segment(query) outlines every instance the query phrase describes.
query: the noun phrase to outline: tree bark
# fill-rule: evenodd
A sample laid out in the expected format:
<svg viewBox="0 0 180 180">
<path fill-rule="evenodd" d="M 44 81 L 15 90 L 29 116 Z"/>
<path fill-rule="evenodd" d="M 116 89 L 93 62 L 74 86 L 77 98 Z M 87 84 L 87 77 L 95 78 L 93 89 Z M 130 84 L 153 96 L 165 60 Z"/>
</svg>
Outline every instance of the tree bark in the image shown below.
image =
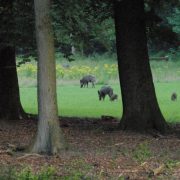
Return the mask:
<svg viewBox="0 0 180 180">
<path fill-rule="evenodd" d="M 32 148 L 32 152 L 38 153 L 53 154 L 59 153 L 64 147 L 64 140 L 62 132 L 59 124 L 58 117 L 56 89 L 56 75 L 55 66 L 54 47 L 54 43 L 50 16 L 49 14 L 50 0 L 34 0 L 35 8 L 36 30 L 36 35 L 38 50 L 38 119 L 39 117 L 38 126 L 38 131 L 36 140 Z"/>
<path fill-rule="evenodd" d="M 5 120 L 15 120 L 22 119 L 24 116 L 25 118 L 25 113 L 22 107 L 20 100 L 19 88 L 17 75 L 15 57 L 15 48 L 13 47 L 7 46 L 5 47 L 0 49 L 0 119 Z"/>
<path fill-rule="evenodd" d="M 145 131 L 151 129 L 155 129 L 161 132 L 165 132 L 167 125 L 158 105 L 156 97 L 155 92 L 149 61 L 147 46 L 146 31 L 145 27 L 144 0 L 114 0 L 115 25 L 116 31 L 116 41 L 118 61 L 119 74 L 121 87 L 123 107 L 123 114 L 122 118 L 120 122 L 120 128 L 124 129 L 139 131 Z"/>
</svg>

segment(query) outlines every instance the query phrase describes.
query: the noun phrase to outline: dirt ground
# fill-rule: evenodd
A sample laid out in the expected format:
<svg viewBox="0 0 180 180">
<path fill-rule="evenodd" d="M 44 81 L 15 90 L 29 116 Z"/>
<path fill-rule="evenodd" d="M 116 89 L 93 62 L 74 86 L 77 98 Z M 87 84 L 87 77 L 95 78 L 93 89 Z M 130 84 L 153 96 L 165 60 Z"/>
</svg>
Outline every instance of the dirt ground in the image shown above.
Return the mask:
<svg viewBox="0 0 180 180">
<path fill-rule="evenodd" d="M 33 154 L 28 154 L 20 152 L 13 152 L 13 148 L 28 146 L 32 141 L 37 129 L 37 120 L 34 119 L 21 121 L 18 124 L 4 128 L 0 128 L 0 166 L 14 166 L 21 168 L 28 166 L 32 167 L 33 171 L 36 172 L 40 170 L 44 166 L 52 166 L 56 168 L 57 172 L 57 177 L 60 179 L 65 179 L 65 177 L 77 177 L 73 179 L 139 179 L 170 179 L 180 179 L 180 124 L 174 125 L 171 133 L 167 135 L 163 135 L 153 132 L 146 134 L 140 134 L 132 132 L 126 132 L 112 129 L 117 126 L 117 121 L 113 119 L 109 119 L 105 117 L 99 120 L 95 119 L 87 119 L 69 118 L 61 117 L 61 126 L 63 130 L 68 147 L 68 150 L 57 156 L 49 156 Z"/>
</svg>

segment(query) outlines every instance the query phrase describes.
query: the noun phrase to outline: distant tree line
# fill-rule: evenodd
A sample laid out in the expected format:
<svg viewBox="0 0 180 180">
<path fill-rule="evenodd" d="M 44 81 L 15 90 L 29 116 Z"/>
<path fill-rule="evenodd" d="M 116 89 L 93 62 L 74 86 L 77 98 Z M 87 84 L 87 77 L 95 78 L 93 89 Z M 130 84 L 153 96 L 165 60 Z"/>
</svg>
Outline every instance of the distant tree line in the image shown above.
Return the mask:
<svg viewBox="0 0 180 180">
<path fill-rule="evenodd" d="M 105 0 L 107 1 L 95 1 L 88 0 L 84 1 L 82 0 L 78 1 L 78 0 L 63 1 L 55 0 L 53 7 L 53 15 L 54 19 L 53 23 L 55 31 L 56 41 L 56 47 L 59 47 L 62 51 L 69 47 L 69 51 L 73 45 L 76 51 L 84 55 L 90 55 L 94 53 L 112 53 L 116 52 L 115 37 L 114 17 L 113 6 L 113 1 Z M 177 29 L 178 29 L 178 13 L 180 10 L 180 5 L 179 1 L 153 1 L 149 0 L 145 2 L 146 29 L 148 40 L 148 44 L 149 50 L 154 51 L 167 50 L 171 48 L 177 48 L 178 46 L 179 37 Z"/>
<path fill-rule="evenodd" d="M 97 0 L 67 0 L 63 1 L 55 0 L 52 3 L 51 13 L 52 17 L 52 22 L 54 30 L 54 34 L 56 51 L 63 53 L 67 56 L 76 53 L 87 56 L 96 53 L 100 54 L 105 53 L 115 53 L 116 51 L 115 29 L 114 22 L 113 1 L 107 0 L 103 1 Z M 151 52 L 164 50 L 166 51 L 173 48 L 177 49 L 179 45 L 180 35 L 179 36 L 180 29 L 179 25 L 180 3 L 178 0 L 169 1 L 157 0 L 159 1 L 147 0 L 145 1 L 146 21 L 147 28 L 146 29 L 148 40 L 148 47 Z M 4 42 L 3 39 L 7 40 L 15 45 L 17 53 L 26 55 L 27 56 L 30 54 L 35 55 L 35 37 L 34 24 L 35 20 L 33 15 L 34 11 L 34 5 L 32 0 L 23 1 L 11 0 L 12 3 L 2 1 L 0 8 L 0 14 L 2 15 L 0 21 L 3 25 L 0 29 L 0 37 L 3 37 L 1 44 Z M 12 7 L 9 7 L 10 3 Z"/>
</svg>

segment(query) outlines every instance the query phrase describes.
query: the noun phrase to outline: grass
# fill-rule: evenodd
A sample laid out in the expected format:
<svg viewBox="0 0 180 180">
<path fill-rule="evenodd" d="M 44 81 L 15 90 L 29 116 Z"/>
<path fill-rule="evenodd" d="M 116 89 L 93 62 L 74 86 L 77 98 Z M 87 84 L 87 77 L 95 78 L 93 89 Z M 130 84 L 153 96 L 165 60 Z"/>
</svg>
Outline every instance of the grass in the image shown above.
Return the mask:
<svg viewBox="0 0 180 180">
<path fill-rule="evenodd" d="M 122 104 L 120 94 L 120 87 L 118 81 L 117 69 L 115 67 L 117 64 L 116 60 L 116 56 L 101 55 L 96 55 L 89 57 L 76 56 L 74 61 L 70 63 L 65 59 L 63 58 L 62 54 L 57 53 L 56 56 L 57 63 L 57 67 L 59 67 L 59 65 L 68 64 L 70 65 L 70 69 L 62 69 L 64 68 L 57 69 L 57 74 L 64 72 L 64 76 L 57 76 L 57 82 L 58 86 L 57 90 L 59 111 L 59 115 L 64 116 L 91 117 L 99 117 L 102 115 L 107 115 L 114 116 L 120 118 L 122 114 Z M 180 105 L 180 61 L 175 61 L 171 60 L 166 62 L 164 61 L 151 61 L 150 63 L 157 96 L 161 111 L 165 117 L 168 122 L 180 122 L 180 113 L 179 109 Z M 22 103 L 25 110 L 30 113 L 37 114 L 37 95 L 36 90 L 37 83 L 36 76 L 37 70 L 36 63 L 32 57 L 32 62 L 24 65 L 18 68 L 18 72 L 20 88 L 21 98 Z M 101 85 L 106 83 L 111 84 L 113 88 L 115 93 L 119 94 L 119 98 L 117 102 L 110 102 L 108 96 L 104 102 L 98 100 L 97 90 L 100 89 Z M 85 74 L 94 74 L 98 81 L 98 85 L 96 85 L 96 88 L 79 88 L 79 79 Z M 176 92 L 178 96 L 178 100 L 174 102 L 170 99 L 172 92 Z M 19 62 L 22 59 L 17 58 Z M 95 66 L 98 69 L 94 70 Z"/>
<path fill-rule="evenodd" d="M 132 156 L 134 160 L 135 159 L 137 161 L 142 163 L 143 162 L 147 160 L 148 158 L 152 157 L 152 153 L 149 147 L 149 146 L 148 142 L 143 142 L 138 145 L 137 146 L 132 152 Z"/>
<path fill-rule="evenodd" d="M 99 117 L 102 115 L 107 115 L 114 116 L 120 118 L 122 114 L 122 104 L 120 96 L 117 102 L 110 102 L 107 96 L 104 102 L 98 100 L 97 90 L 102 86 L 100 85 L 96 85 L 96 88 L 91 88 L 91 86 L 88 88 L 80 88 L 79 85 L 71 85 L 67 84 L 61 86 L 57 88 L 58 103 L 59 109 L 59 115 L 64 116 L 90 117 Z M 156 92 L 159 104 L 162 112 L 168 122 L 180 122 L 180 113 L 179 109 L 180 105 L 180 101 L 179 96 L 177 101 L 171 101 L 170 97 L 171 97 L 172 92 L 176 92 L 180 96 L 180 82 L 167 82 L 169 83 L 161 82 L 156 82 L 155 85 Z M 27 112 L 37 114 L 37 95 L 36 91 L 37 91 L 36 87 L 22 87 L 20 89 L 22 105 Z M 115 93 L 120 94 L 120 88 L 117 83 L 112 85 Z"/>
<path fill-rule="evenodd" d="M 178 82 L 168 82 L 166 83 L 155 83 L 156 93 L 159 105 L 160 105 L 160 108 L 164 116 L 168 121 L 169 122 L 180 122 L 180 113 L 179 109 L 180 105 L 180 95 L 177 99 L 177 101 L 171 101 L 170 97 L 171 97 L 172 92 L 176 92 L 179 96 L 180 94 L 180 83 Z"/>
<path fill-rule="evenodd" d="M 105 101 L 99 101 L 97 91 L 101 86 L 97 84 L 96 88 L 82 88 L 81 89 L 79 85 L 63 85 L 65 86 L 58 87 L 57 90 L 58 102 L 59 110 L 59 114 L 63 116 L 69 116 L 90 117 L 99 117 L 102 115 L 110 115 L 118 117 L 122 114 L 122 108 L 121 101 L 115 102 L 111 102 L 109 101 L 109 97 L 106 97 Z M 35 87 L 30 87 L 32 88 L 20 88 L 21 98 L 21 99 L 23 106 L 27 112 L 33 113 L 37 114 L 37 95 L 36 91 L 37 91 Z M 114 91 L 114 92 L 118 92 L 119 95 L 120 93 L 120 88 L 116 84 L 114 87 L 113 85 Z"/>
</svg>

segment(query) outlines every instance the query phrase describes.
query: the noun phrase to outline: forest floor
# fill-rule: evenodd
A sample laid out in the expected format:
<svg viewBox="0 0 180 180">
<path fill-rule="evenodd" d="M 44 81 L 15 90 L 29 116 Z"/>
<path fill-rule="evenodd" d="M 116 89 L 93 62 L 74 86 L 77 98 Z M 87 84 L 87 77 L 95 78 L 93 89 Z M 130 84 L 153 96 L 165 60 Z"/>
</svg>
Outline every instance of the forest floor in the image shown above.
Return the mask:
<svg viewBox="0 0 180 180">
<path fill-rule="evenodd" d="M 66 141 L 69 149 L 58 156 L 49 156 L 45 155 L 29 154 L 15 151 L 20 147 L 27 147 L 32 141 L 37 129 L 37 121 L 33 119 L 20 122 L 8 127 L 6 126 L 1 126 L 0 133 L 0 168 L 11 167 L 16 167 L 17 171 L 27 167 L 31 167 L 34 173 L 40 171 L 42 167 L 53 166 L 56 170 L 56 179 L 72 179 L 76 180 L 81 179 L 138 179 L 161 179 L 165 180 L 180 179 L 180 124 L 172 125 L 172 132 L 166 135 L 161 135 L 155 132 L 150 132 L 147 134 L 141 134 L 133 132 L 127 132 L 113 129 L 117 127 L 117 120 L 105 117 L 101 119 L 89 119 L 69 118 L 61 117 L 61 124 Z"/>
</svg>

